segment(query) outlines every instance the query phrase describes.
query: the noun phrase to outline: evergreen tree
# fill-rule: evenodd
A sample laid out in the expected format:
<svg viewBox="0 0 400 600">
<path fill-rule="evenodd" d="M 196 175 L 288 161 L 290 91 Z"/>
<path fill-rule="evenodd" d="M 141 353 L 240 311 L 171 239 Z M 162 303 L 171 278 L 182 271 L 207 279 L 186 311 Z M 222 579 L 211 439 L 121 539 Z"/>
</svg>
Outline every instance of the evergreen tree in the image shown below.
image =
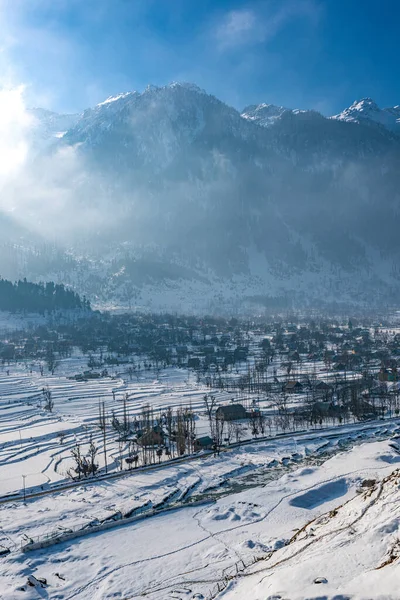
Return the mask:
<svg viewBox="0 0 400 600">
<path fill-rule="evenodd" d="M 37 284 L 27 281 L 25 278 L 14 283 L 5 279 L 0 279 L 0 310 L 15 312 L 31 312 L 43 314 L 46 312 L 52 312 L 56 310 L 62 310 L 81 309 L 90 310 L 90 303 L 84 296 L 82 300 L 79 295 L 72 290 L 68 289 L 62 284 L 57 284 L 51 282 Z"/>
</svg>

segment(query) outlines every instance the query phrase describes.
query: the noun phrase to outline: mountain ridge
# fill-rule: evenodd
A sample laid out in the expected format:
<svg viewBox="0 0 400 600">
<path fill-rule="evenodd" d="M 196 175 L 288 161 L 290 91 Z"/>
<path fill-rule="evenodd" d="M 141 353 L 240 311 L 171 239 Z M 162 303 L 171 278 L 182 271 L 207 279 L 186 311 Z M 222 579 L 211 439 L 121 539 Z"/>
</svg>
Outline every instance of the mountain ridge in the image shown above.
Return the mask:
<svg viewBox="0 0 400 600">
<path fill-rule="evenodd" d="M 289 297 L 300 304 L 339 299 L 358 303 L 362 289 L 366 300 L 394 302 L 400 289 L 398 244 L 400 171 L 400 140 L 395 131 L 367 122 L 325 117 L 316 111 L 294 110 L 262 104 L 240 112 L 192 84 L 173 83 L 162 87 L 150 86 L 143 92 L 128 92 L 114 96 L 83 112 L 62 137 L 52 138 L 50 158 L 44 154 L 35 165 L 35 181 L 41 176 L 37 166 L 43 164 L 47 179 L 49 171 L 57 173 L 55 194 L 61 188 L 57 170 L 66 157 L 80 168 L 63 182 L 69 193 L 65 208 L 57 223 L 67 221 L 74 212 L 79 218 L 64 242 L 72 258 L 63 262 L 63 271 L 83 292 L 104 302 L 133 298 L 154 306 L 169 297 L 168 306 L 201 304 L 204 299 L 219 305 L 243 302 L 245 298 Z M 30 260 L 25 256 L 21 265 L 28 276 Z M 36 277 L 46 278 L 49 267 L 43 268 Z"/>
<path fill-rule="evenodd" d="M 396 128 L 400 123 L 400 105 L 381 109 L 371 97 L 366 97 L 354 101 L 351 105 L 335 115 L 328 115 L 323 117 L 351 122 L 361 122 L 370 121 L 374 123 L 379 123 L 390 129 Z M 28 109 L 30 113 L 40 118 L 40 111 L 45 119 L 54 119 L 61 118 L 70 119 L 72 126 L 86 113 L 100 107 L 113 104 L 119 101 L 128 101 L 133 98 L 156 91 L 178 88 L 185 89 L 206 95 L 211 95 L 194 83 L 182 82 L 172 82 L 164 86 L 157 86 L 149 84 L 142 93 L 134 90 L 120 93 L 109 97 L 92 108 L 87 108 L 83 112 L 74 114 L 64 114 L 36 107 Z M 302 112 L 319 112 L 311 108 L 291 108 L 263 102 L 258 104 L 251 104 L 238 111 L 243 118 L 254 121 L 263 126 L 270 126 L 286 111 L 295 113 Z"/>
</svg>

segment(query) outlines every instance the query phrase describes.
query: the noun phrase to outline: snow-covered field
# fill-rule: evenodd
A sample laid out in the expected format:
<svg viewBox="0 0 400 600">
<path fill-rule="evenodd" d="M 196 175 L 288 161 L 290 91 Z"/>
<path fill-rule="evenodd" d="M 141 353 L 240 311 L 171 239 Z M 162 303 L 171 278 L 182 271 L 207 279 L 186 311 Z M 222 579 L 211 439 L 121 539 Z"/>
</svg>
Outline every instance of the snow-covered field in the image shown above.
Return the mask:
<svg viewBox="0 0 400 600">
<path fill-rule="evenodd" d="M 205 454 L 132 472 L 118 473 L 119 448 L 114 439 L 109 441 L 109 477 L 68 484 L 67 470 L 73 445 L 86 443 L 90 432 L 101 447 L 102 435 L 98 425 L 99 400 L 105 402 L 108 413 L 122 414 L 124 394 L 128 393 L 129 418 L 140 415 L 143 405 L 150 402 L 155 409 L 191 405 L 197 413 L 197 435 L 209 432 L 202 396 L 208 391 L 187 369 L 170 368 L 156 372 L 148 371 L 129 377 L 122 366 L 110 369 L 110 376 L 94 380 L 78 381 L 68 378 L 87 369 L 87 358 L 77 355 L 61 361 L 53 375 L 41 374 L 39 364 L 31 363 L 0 366 L 0 554 L 0 599 L 36 598 L 98 600 L 110 598 L 132 599 L 146 596 L 155 600 L 176 599 L 247 598 L 267 600 L 399 598 L 396 582 L 400 494 L 396 476 L 390 476 L 400 464 L 400 452 L 394 439 L 400 432 L 400 419 L 361 423 L 352 423 L 329 429 L 300 432 L 223 450 L 219 456 Z M 53 414 L 43 409 L 43 388 L 50 387 L 54 401 Z M 232 394 L 216 392 L 218 401 L 229 402 Z M 364 480 L 377 480 L 375 487 L 361 488 Z M 21 490 L 24 481 L 28 498 L 24 503 Z M 53 488 L 60 483 L 67 483 L 60 491 Z M 44 588 L 38 582 L 42 577 L 47 581 Z M 384 577 L 386 587 L 378 587 Z M 39 491 L 43 496 L 29 497 Z"/>
<path fill-rule="evenodd" d="M 202 397 L 211 390 L 203 384 L 197 382 L 195 374 L 188 369 L 171 367 L 157 372 L 143 370 L 135 375 L 128 375 L 127 366 L 109 368 L 109 377 L 78 382 L 70 377 L 88 370 L 86 357 L 76 353 L 71 358 L 61 359 L 53 376 L 46 371 L 42 375 L 39 363 L 29 362 L 0 366 L 0 496 L 17 492 L 23 487 L 23 475 L 28 493 L 36 488 L 47 489 L 49 484 L 65 481 L 68 469 L 72 466 L 71 449 L 79 443 L 85 449 L 91 434 L 99 449 L 98 460 L 100 468 L 104 468 L 103 437 L 99 425 L 99 402 L 104 402 L 110 420 L 112 413 L 121 418 L 123 411 L 123 398 L 128 394 L 127 410 L 129 419 L 140 418 L 143 405 L 150 404 L 156 412 L 170 406 L 174 409 L 190 405 L 196 414 L 196 435 L 200 436 L 209 434 L 209 426 Z M 121 456 L 126 456 L 127 446 L 121 448 L 116 442 L 115 435 L 108 439 L 108 467 L 110 471 L 119 469 Z M 217 403 L 229 403 L 235 395 L 231 392 L 213 390 Z M 48 387 L 51 391 L 55 406 L 52 413 L 45 410 L 43 392 Z M 271 402 L 261 399 L 259 404 L 267 415 Z M 301 402 L 303 396 L 297 395 L 290 401 Z M 243 426 L 243 437 L 249 437 L 250 433 Z"/>
<path fill-rule="evenodd" d="M 291 448 L 287 441 L 257 444 L 222 454 L 220 458 L 208 457 L 186 465 L 170 466 L 151 472 L 134 474 L 118 481 L 97 483 L 23 503 L 17 502 L 1 506 L 2 544 L 10 546 L 11 554 L 2 558 L 3 568 L 0 577 L 0 597 L 5 599 L 26 598 L 81 599 L 132 598 L 209 598 L 228 583 L 222 595 L 227 598 L 289 598 L 380 598 L 378 586 L 372 596 L 362 577 L 377 587 L 380 573 L 372 571 L 385 561 L 391 548 L 397 542 L 399 487 L 396 477 L 362 494 L 356 493 L 364 480 L 387 478 L 400 463 L 400 456 L 388 441 L 371 441 L 380 434 L 377 428 L 369 430 L 368 440 L 330 456 L 321 456 L 321 441 L 316 438 L 297 443 L 298 465 L 292 458 L 291 467 L 281 465 L 284 454 L 289 458 Z M 24 554 L 20 552 L 21 539 L 76 525 L 120 511 L 125 512 L 147 501 L 156 502 L 173 489 L 182 492 L 195 483 L 191 493 L 194 498 L 208 497 L 208 503 L 179 508 L 142 520 Z M 382 598 L 398 598 L 394 566 L 388 567 L 387 593 Z M 30 587 L 25 583 L 30 575 L 47 580 L 47 588 Z M 228 477 L 228 483 L 220 488 L 213 501 L 212 487 Z M 293 540 L 295 533 L 313 519 L 312 523 Z M 313 583 L 317 577 L 326 577 L 327 583 Z M 331 446 L 337 445 L 337 439 L 330 439 Z"/>
<path fill-rule="evenodd" d="M 46 373 L 42 376 L 38 364 L 0 366 L 0 495 L 13 493 L 22 487 L 22 475 L 26 475 L 25 480 L 27 490 L 65 479 L 68 468 L 71 464 L 71 448 L 78 443 L 87 444 L 89 433 L 102 448 L 102 435 L 98 426 L 99 402 L 105 402 L 106 411 L 121 416 L 123 409 L 123 397 L 129 393 L 128 411 L 130 419 L 140 415 L 143 406 L 149 402 L 155 410 L 189 405 L 204 412 L 203 396 L 207 391 L 205 387 L 197 384 L 194 375 L 184 369 L 169 368 L 156 375 L 153 371 L 141 373 L 139 377 L 130 378 L 125 374 L 113 370 L 110 377 L 86 381 L 77 381 L 67 378 L 87 369 L 87 359 L 79 356 L 62 360 L 53 376 Z M 116 469 L 120 449 L 109 439 L 109 470 Z M 43 391 L 48 385 L 55 403 L 53 414 L 43 409 Z M 205 417 L 197 420 L 197 435 L 209 432 Z M 217 398 L 228 400 L 227 394 L 219 393 Z M 104 464 L 101 452 L 98 458 L 101 468 Z"/>
</svg>

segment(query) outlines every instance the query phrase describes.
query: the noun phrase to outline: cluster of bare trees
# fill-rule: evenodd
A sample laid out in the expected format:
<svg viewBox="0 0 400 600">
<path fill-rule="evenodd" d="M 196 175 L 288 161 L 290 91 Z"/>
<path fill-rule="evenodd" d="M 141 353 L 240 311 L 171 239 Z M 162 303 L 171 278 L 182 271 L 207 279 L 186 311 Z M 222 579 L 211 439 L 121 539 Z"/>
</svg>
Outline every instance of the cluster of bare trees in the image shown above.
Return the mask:
<svg viewBox="0 0 400 600">
<path fill-rule="evenodd" d="M 258 435 L 265 436 L 267 428 L 271 434 L 271 424 L 269 419 L 267 419 L 265 415 L 258 409 L 254 409 L 248 412 L 251 428 L 251 432 L 253 437 L 257 437 Z"/>
<path fill-rule="evenodd" d="M 175 410 L 169 407 L 165 410 L 156 411 L 150 404 L 143 406 L 140 416 L 130 417 L 128 409 L 129 395 L 125 394 L 122 403 L 122 412 L 117 415 L 114 411 L 107 413 L 104 401 L 99 403 L 98 426 L 102 435 L 105 473 L 108 469 L 109 447 L 117 445 L 118 450 L 113 458 L 121 470 L 125 468 L 130 469 L 139 465 L 148 465 L 161 462 L 163 456 L 170 458 L 194 453 L 197 449 L 195 415 L 191 406 L 179 407 Z M 71 451 L 74 467 L 68 471 L 68 475 L 73 478 L 80 478 L 95 474 L 98 470 L 98 465 L 95 459 L 99 451 L 91 436 L 87 452 L 83 454 L 80 443 L 76 445 Z"/>
<path fill-rule="evenodd" d="M 99 449 L 94 442 L 92 436 L 90 436 L 89 445 L 85 454 L 82 450 L 80 445 L 78 444 L 70 450 L 74 464 L 74 466 L 68 470 L 68 475 L 73 479 L 77 479 L 86 478 L 90 476 L 94 476 L 97 473 L 99 466 L 96 460 Z"/>
<path fill-rule="evenodd" d="M 180 456 L 193 453 L 195 448 L 196 435 L 195 430 L 195 420 L 193 411 L 189 406 L 184 408 L 178 408 L 175 417 L 175 433 L 172 434 L 175 439 L 177 454 Z"/>
<path fill-rule="evenodd" d="M 160 463 L 163 455 L 169 458 L 193 453 L 196 448 L 195 416 L 191 407 L 178 407 L 175 412 L 170 406 L 166 411 L 155 411 L 151 405 L 147 405 L 142 408 L 141 416 L 129 422 L 124 409 L 122 419 L 118 419 L 114 414 L 111 420 L 111 427 L 120 435 L 119 442 L 126 441 L 127 453 L 125 462 L 129 469 L 133 466 L 153 464 L 157 462 Z M 120 443 L 120 464 L 123 469 L 123 449 Z"/>
<path fill-rule="evenodd" d="M 374 388 L 369 389 L 365 379 L 334 383 L 317 393 L 312 385 L 299 395 L 288 394 L 283 390 L 267 393 L 265 397 L 269 402 L 269 408 L 266 415 L 260 408 L 258 400 L 254 398 L 245 411 L 245 418 L 229 417 L 229 410 L 222 410 L 218 407 L 215 395 L 210 393 L 203 396 L 205 410 L 209 425 L 210 439 L 206 447 L 212 447 L 216 455 L 222 446 L 241 441 L 245 437 L 272 435 L 272 431 L 287 432 L 331 424 L 340 424 L 349 421 L 351 417 L 355 420 L 375 418 L 387 413 L 399 415 L 400 411 L 400 393 L 382 384 L 378 391 Z M 160 463 L 163 457 L 169 458 L 192 454 L 201 448 L 196 435 L 196 416 L 191 406 L 155 410 L 150 404 L 143 406 L 141 413 L 132 418 L 129 414 L 129 397 L 126 393 L 122 400 L 121 411 L 107 414 L 104 402 L 99 404 L 99 426 L 103 439 L 104 465 L 107 473 L 108 444 L 119 445 L 115 460 L 120 469 Z M 87 452 L 83 453 L 79 444 L 71 451 L 75 467 L 69 473 L 71 477 L 86 477 L 97 473 L 98 465 L 95 459 L 99 451 L 91 437 Z M 51 411 L 53 406 L 52 394 L 48 388 L 43 388 L 46 409 Z"/>
</svg>

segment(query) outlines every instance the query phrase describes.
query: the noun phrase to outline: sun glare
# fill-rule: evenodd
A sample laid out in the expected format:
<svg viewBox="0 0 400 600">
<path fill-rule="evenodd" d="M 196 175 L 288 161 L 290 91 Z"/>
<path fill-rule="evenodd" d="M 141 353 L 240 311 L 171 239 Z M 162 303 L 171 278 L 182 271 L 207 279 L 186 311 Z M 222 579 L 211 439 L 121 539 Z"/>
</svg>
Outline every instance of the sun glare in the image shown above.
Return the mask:
<svg viewBox="0 0 400 600">
<path fill-rule="evenodd" d="M 33 120 L 25 108 L 23 95 L 24 91 L 23 85 L 13 89 L 0 89 L 0 176 L 2 180 L 15 173 L 23 164 L 27 158 L 28 150 L 28 135 Z"/>
</svg>

